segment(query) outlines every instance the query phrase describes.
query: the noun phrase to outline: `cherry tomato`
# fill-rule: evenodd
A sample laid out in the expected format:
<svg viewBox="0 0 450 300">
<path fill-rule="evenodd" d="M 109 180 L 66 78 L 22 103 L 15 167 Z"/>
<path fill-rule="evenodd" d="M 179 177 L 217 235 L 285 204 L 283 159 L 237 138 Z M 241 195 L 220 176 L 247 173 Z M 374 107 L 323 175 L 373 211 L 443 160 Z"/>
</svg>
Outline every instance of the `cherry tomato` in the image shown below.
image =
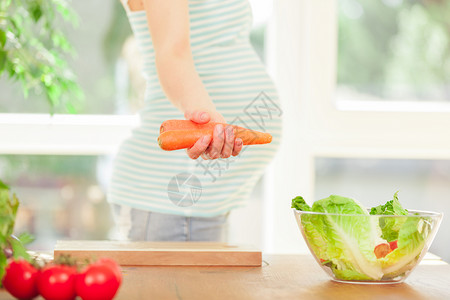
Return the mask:
<svg viewBox="0 0 450 300">
<path fill-rule="evenodd" d="M 389 242 L 390 248 L 392 250 L 396 250 L 394 249 L 398 248 L 398 242 L 396 239 L 395 241 Z"/>
<path fill-rule="evenodd" d="M 387 243 L 384 243 L 377 245 L 374 250 L 374 252 L 376 256 L 378 259 L 381 258 L 385 257 L 386 255 L 390 253 L 391 249 L 390 250 L 390 245 Z"/>
<path fill-rule="evenodd" d="M 2 281 L 3 285 L 8 292 L 13 296 L 19 299 L 31 299 L 38 296 L 37 281 L 36 283 L 39 273 L 39 271 L 32 265 L 28 262 L 24 260 L 12 260 L 6 268 L 6 272 L 4 277 Z"/>
<path fill-rule="evenodd" d="M 107 259 L 102 259 L 97 262 L 87 266 L 77 277 L 76 286 L 76 293 L 84 300 L 109 300 L 113 299 L 121 283 L 122 277 L 120 271 L 120 267 L 113 260 Z"/>
<path fill-rule="evenodd" d="M 77 273 L 76 269 L 73 267 L 65 265 L 48 265 L 42 269 L 40 274 L 38 278 L 37 284 L 39 292 L 46 300 L 70 300 L 75 299 L 76 295 L 75 288 L 75 284 Z"/>
</svg>

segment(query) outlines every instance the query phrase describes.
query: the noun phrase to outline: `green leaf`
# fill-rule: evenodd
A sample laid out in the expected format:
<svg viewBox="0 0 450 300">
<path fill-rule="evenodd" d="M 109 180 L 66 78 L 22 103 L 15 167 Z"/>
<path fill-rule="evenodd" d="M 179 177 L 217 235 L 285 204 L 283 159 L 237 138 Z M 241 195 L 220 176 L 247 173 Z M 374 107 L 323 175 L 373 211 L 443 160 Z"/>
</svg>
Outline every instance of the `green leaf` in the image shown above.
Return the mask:
<svg viewBox="0 0 450 300">
<path fill-rule="evenodd" d="M 66 107 L 65 105 L 66 111 L 70 114 L 77 114 L 78 111 L 77 110 L 73 104 L 71 103 L 66 103 Z"/>
<path fill-rule="evenodd" d="M 13 233 L 15 218 L 19 204 L 17 197 L 14 195 L 12 195 L 12 198 L 8 189 L 0 189 L 0 243 L 4 243 L 7 238 Z"/>
<path fill-rule="evenodd" d="M 0 29 L 0 44 L 2 48 L 5 46 L 7 38 L 6 33 L 4 30 Z"/>
<path fill-rule="evenodd" d="M 31 234 L 24 232 L 17 237 L 23 245 L 26 245 L 32 243 L 35 239 Z"/>
<path fill-rule="evenodd" d="M 11 199 L 10 197 L 10 203 L 12 210 L 13 216 L 15 217 L 17 213 L 17 211 L 19 207 L 19 201 L 16 195 L 14 194 L 13 194 Z"/>
<path fill-rule="evenodd" d="M 9 189 L 11 188 L 1 180 L 0 181 L 0 189 L 10 190 Z"/>
<path fill-rule="evenodd" d="M 9 28 L 12 33 L 13 31 L 13 33 L 16 37 L 20 37 L 22 34 L 22 28 L 20 24 L 20 20 L 21 19 L 17 18 L 16 19 L 10 18 L 10 24 L 11 26 Z"/>
<path fill-rule="evenodd" d="M 7 265 L 7 259 L 3 251 L 0 251 L 0 286 L 1 288 L 1 283 L 4 275 L 5 273 L 5 269 Z"/>
<path fill-rule="evenodd" d="M 398 191 L 393 195 L 393 200 L 389 201 L 384 205 L 376 206 L 378 207 L 373 207 L 370 212 L 371 215 L 408 215 L 408 211 L 407 210 L 403 208 L 398 199 Z"/>
<path fill-rule="evenodd" d="M 340 268 L 336 265 L 332 265 L 332 270 L 336 278 L 343 280 L 358 280 L 363 281 L 372 280 L 372 278 L 366 275 L 354 270 L 350 269 L 344 269 Z"/>
<path fill-rule="evenodd" d="M 322 224 L 318 224 L 316 228 L 323 232 L 323 237 L 326 242 L 328 259 L 331 260 L 332 265 L 336 265 L 336 270 L 349 270 L 369 277 L 374 280 L 379 280 L 383 275 L 381 268 L 374 253 L 374 243 L 377 233 L 377 225 L 376 220 L 368 217 L 369 215 L 367 211 L 363 206 L 353 199 L 336 195 L 332 195 L 327 198 L 316 201 L 311 208 L 313 212 L 328 213 L 323 215 Z"/>
<path fill-rule="evenodd" d="M 59 105 L 59 101 L 61 94 L 61 88 L 57 85 L 49 85 L 51 86 L 47 86 L 46 89 L 47 96 L 49 100 L 52 104 L 56 106 L 58 103 Z"/>
<path fill-rule="evenodd" d="M 15 239 L 10 237 L 9 242 L 11 245 L 13 252 L 13 256 L 15 259 L 19 258 L 23 258 L 27 260 L 30 260 L 31 258 L 29 254 L 27 253 L 26 249 L 20 240 Z"/>
<path fill-rule="evenodd" d="M 321 261 L 326 261 L 330 259 L 327 252 L 327 233 L 325 232 L 324 217 L 323 215 L 313 214 L 303 214 L 300 216 L 304 231 L 305 235 L 311 249 L 315 254 Z"/>
<path fill-rule="evenodd" d="M 31 14 L 32 17 L 35 23 L 37 23 L 41 17 L 42 15 L 42 10 L 40 4 L 38 2 L 34 2 L 30 8 Z"/>
<path fill-rule="evenodd" d="M 415 265 L 416 261 L 419 257 L 424 247 L 427 238 L 431 230 L 430 220 L 425 217 L 409 217 L 402 225 L 398 235 L 398 247 L 393 251 L 380 260 L 381 261 L 384 273 L 390 276 L 397 276 L 405 272 Z"/>
<path fill-rule="evenodd" d="M 382 238 L 390 242 L 397 240 L 399 232 L 402 227 L 403 223 L 405 222 L 406 218 L 379 217 L 379 225 L 382 231 Z M 376 207 L 373 207 L 370 212 L 371 215 L 391 215 L 404 216 L 408 215 L 408 211 L 402 207 L 398 199 L 398 190 L 394 195 L 392 200 L 388 201 L 385 205 L 381 205 Z"/>
<path fill-rule="evenodd" d="M 7 60 L 7 52 L 3 50 L 0 50 L 0 74 L 2 74 L 5 68 Z"/>
<path fill-rule="evenodd" d="M 294 208 L 301 211 L 311 211 L 311 208 L 301 196 L 298 196 L 293 199 L 292 200 L 291 204 L 291 208 Z"/>
</svg>

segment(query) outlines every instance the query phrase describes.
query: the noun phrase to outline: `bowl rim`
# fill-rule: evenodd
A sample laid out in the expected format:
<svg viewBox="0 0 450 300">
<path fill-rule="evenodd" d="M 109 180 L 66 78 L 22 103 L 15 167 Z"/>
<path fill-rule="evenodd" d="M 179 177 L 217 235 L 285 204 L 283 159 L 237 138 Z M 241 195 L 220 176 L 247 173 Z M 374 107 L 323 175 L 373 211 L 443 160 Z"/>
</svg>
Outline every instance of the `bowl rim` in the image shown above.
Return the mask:
<svg viewBox="0 0 450 300">
<path fill-rule="evenodd" d="M 413 210 L 407 209 L 408 212 L 413 213 L 417 213 L 417 215 L 412 214 L 404 215 L 374 215 L 352 214 L 348 214 L 332 213 L 318 212 L 306 211 L 298 210 L 294 208 L 291 209 L 297 214 L 319 215 L 334 216 L 348 216 L 369 217 L 395 217 L 393 218 L 402 217 L 443 217 L 443 213 L 429 211 L 421 210 Z M 370 208 L 366 210 L 370 211 Z"/>
</svg>

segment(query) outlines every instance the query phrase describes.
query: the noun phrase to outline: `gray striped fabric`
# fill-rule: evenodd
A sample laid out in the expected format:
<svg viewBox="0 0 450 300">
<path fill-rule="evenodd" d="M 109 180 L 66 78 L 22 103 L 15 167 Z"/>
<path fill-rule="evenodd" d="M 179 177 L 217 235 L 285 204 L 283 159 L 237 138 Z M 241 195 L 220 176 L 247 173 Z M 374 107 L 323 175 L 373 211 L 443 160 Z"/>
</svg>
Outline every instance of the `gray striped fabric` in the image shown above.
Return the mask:
<svg viewBox="0 0 450 300">
<path fill-rule="evenodd" d="M 183 114 L 173 106 L 165 96 L 159 84 L 154 59 L 154 51 L 144 11 L 127 12 L 135 36 L 144 59 L 143 70 L 147 83 L 145 106 L 140 112 L 141 122 L 140 126 L 134 130 L 132 136 L 122 144 L 115 159 L 113 173 L 108 195 L 109 202 L 133 207 L 139 209 L 180 215 L 205 217 L 223 214 L 236 207 L 242 206 L 275 153 L 280 141 L 281 127 L 281 111 L 276 90 L 264 67 L 249 42 L 249 33 L 252 21 L 250 4 L 245 0 L 189 0 L 190 26 L 190 37 L 196 69 L 218 110 L 225 118 L 227 122 L 256 130 L 268 132 L 274 136 L 271 144 L 245 147 L 239 156 L 226 159 L 205 161 L 201 158 L 194 160 L 189 159 L 184 150 L 167 152 L 160 149 L 156 141 L 159 134 L 159 125 L 167 119 L 184 119 Z"/>
</svg>

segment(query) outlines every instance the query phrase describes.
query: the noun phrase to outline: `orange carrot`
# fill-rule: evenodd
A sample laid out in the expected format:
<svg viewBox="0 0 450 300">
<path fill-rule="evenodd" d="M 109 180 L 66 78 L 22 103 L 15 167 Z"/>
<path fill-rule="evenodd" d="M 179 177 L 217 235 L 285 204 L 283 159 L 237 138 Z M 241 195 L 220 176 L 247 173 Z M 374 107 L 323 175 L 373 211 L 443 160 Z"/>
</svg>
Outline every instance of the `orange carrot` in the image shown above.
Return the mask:
<svg viewBox="0 0 450 300">
<path fill-rule="evenodd" d="M 208 135 L 212 137 L 214 128 L 218 123 L 210 122 L 206 124 L 197 124 L 193 122 L 184 120 L 171 120 L 163 123 L 161 127 L 161 132 L 162 132 L 158 138 L 158 144 L 163 150 L 170 151 L 192 147 L 199 138 Z M 224 127 L 232 126 L 236 138 L 241 138 L 244 145 L 266 144 L 272 142 L 272 136 L 268 133 L 266 133 L 255 131 L 234 125 L 224 124 Z"/>
<path fill-rule="evenodd" d="M 160 127 L 160 133 L 171 130 L 180 130 L 205 129 L 205 127 L 210 128 L 214 128 L 214 126 L 219 123 L 214 122 L 210 122 L 205 124 L 200 124 L 193 122 L 189 120 L 177 120 L 173 119 L 175 120 L 168 120 L 163 122 Z"/>
</svg>

